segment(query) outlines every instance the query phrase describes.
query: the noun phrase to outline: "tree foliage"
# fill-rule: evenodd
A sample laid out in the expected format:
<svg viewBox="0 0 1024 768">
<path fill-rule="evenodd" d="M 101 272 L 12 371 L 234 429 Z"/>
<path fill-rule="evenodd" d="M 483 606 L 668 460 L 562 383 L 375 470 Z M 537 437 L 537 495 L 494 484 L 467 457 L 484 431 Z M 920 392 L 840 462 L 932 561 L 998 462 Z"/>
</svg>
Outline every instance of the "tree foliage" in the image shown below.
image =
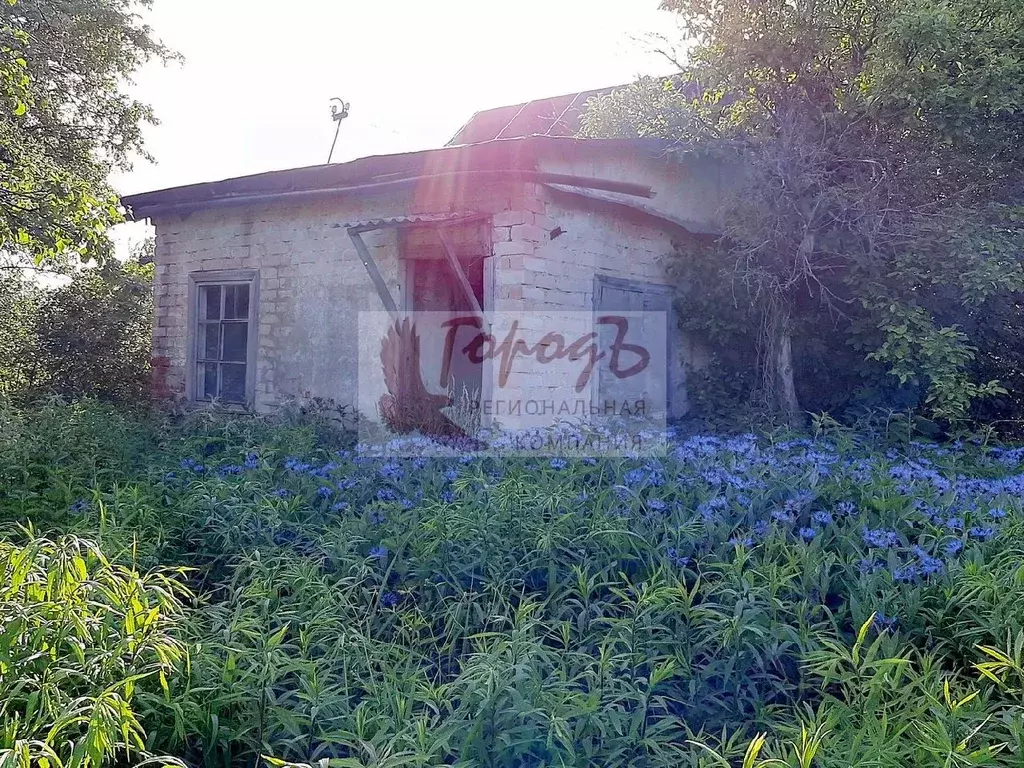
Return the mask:
<svg viewBox="0 0 1024 768">
<path fill-rule="evenodd" d="M 141 266 L 136 259 L 122 262 L 112 258 L 99 267 L 81 270 L 66 284 L 48 287 L 21 275 L 20 271 L 0 268 L 0 393 L 24 399 L 50 395 L 72 398 L 87 395 L 129 406 L 143 405 L 148 399 L 152 304 L 152 266 Z"/>
<path fill-rule="evenodd" d="M 153 57 L 168 59 L 172 54 L 155 39 L 138 12 L 151 6 L 151 0 L 0 0 L 0 250 L 18 252 L 39 262 L 63 256 L 102 260 L 111 251 L 105 230 L 124 219 L 117 198 L 105 180 L 112 169 L 129 169 L 133 155 L 143 153 L 141 127 L 155 122 L 151 109 L 124 91 L 133 72 Z"/>
<path fill-rule="evenodd" d="M 763 392 L 794 414 L 799 410 L 794 391 L 787 395 L 786 364 L 795 365 L 799 383 L 803 359 L 786 358 L 790 345 L 822 333 L 824 318 L 843 333 L 835 338 L 860 350 L 863 362 L 880 364 L 903 385 L 920 386 L 930 414 L 949 420 L 961 418 L 978 397 L 1005 393 L 996 381 L 978 379 L 979 361 L 977 318 L 992 308 L 1019 312 L 1014 296 L 1024 288 L 1021 166 L 1024 154 L 1024 7 L 1010 0 L 811 0 L 751 2 L 737 0 L 664 0 L 663 7 L 676 13 L 692 47 L 679 75 L 666 81 L 645 81 L 593 103 L 584 123 L 589 135 L 655 135 L 678 142 L 679 149 L 741 158 L 744 170 L 722 210 L 723 234 L 709 259 L 725 266 L 717 274 L 756 311 Z"/>
</svg>

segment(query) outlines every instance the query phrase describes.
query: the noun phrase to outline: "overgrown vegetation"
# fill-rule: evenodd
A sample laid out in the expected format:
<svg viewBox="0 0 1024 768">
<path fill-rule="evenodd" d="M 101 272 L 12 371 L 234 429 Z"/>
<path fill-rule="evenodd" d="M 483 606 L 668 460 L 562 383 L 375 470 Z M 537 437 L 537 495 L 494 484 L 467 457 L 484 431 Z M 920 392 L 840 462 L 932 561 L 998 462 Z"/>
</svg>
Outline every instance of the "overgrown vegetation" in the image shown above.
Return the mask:
<svg viewBox="0 0 1024 768">
<path fill-rule="evenodd" d="M 994 445 L 917 443 L 884 434 L 858 437 L 824 421 L 818 438 L 692 437 L 663 458 L 600 460 L 472 458 L 374 459 L 318 445 L 310 428 L 199 416 L 184 424 L 136 422 L 108 406 L 85 402 L 0 411 L 0 518 L 6 526 L 3 563 L 34 562 L 33 590 L 7 590 L 3 611 L 29 611 L 36 623 L 73 621 L 75 605 L 55 605 L 61 587 L 42 578 L 54 559 L 67 564 L 57 571 L 103 596 L 88 603 L 86 658 L 102 658 L 74 693 L 44 684 L 63 663 L 33 659 L 34 675 L 21 674 L 3 657 L 0 686 L 19 691 L 0 710 L 8 750 L 27 738 L 64 756 L 114 721 L 79 720 L 68 732 L 25 726 L 44 700 L 54 722 L 100 700 L 102 691 L 120 695 L 145 733 L 129 728 L 130 763 L 145 753 L 175 755 L 194 765 L 241 766 L 267 759 L 349 766 L 443 765 L 706 766 L 777 760 L 789 766 L 1016 766 L 1021 762 L 1024 675 L 1021 560 L 1023 451 Z M 130 621 L 154 643 L 181 643 L 190 661 L 141 650 L 124 659 Z M 6 653 L 28 659 L 35 644 L 55 642 L 26 628 Z M 192 569 L 176 577 L 194 596 L 145 576 L 167 567 Z M 133 673 L 148 674 L 126 698 L 118 684 Z M 129 611 L 113 599 L 122 594 L 149 600 Z"/>
<path fill-rule="evenodd" d="M 88 395 L 136 409 L 149 401 L 149 360 L 153 305 L 152 294 L 152 266 L 143 266 L 132 260 L 123 262 L 112 259 L 97 268 L 73 271 L 71 279 L 59 285 L 47 285 L 35 279 L 35 272 L 26 271 L 15 265 L 0 265 L 0 394 L 26 401 L 48 394 L 69 397 Z"/>
<path fill-rule="evenodd" d="M 676 14 L 688 51 L 676 78 L 643 81 L 590 104 L 584 131 L 591 136 L 644 136 L 670 140 L 679 152 L 707 154 L 736 172 L 722 215 L 722 236 L 711 246 L 683 249 L 678 269 L 704 292 L 685 311 L 703 319 L 707 332 L 720 332 L 741 314 L 732 347 L 754 350 L 742 361 L 752 383 L 744 394 L 783 411 L 795 424 L 816 407 L 910 406 L 946 425 L 969 416 L 1020 420 L 1019 395 L 1021 291 L 1024 286 L 1021 167 L 1024 144 L 1020 115 L 1024 101 L 1024 6 L 1012 0 L 880 0 L 768 3 L 739 0 L 663 0 L 662 7 Z"/>
</svg>

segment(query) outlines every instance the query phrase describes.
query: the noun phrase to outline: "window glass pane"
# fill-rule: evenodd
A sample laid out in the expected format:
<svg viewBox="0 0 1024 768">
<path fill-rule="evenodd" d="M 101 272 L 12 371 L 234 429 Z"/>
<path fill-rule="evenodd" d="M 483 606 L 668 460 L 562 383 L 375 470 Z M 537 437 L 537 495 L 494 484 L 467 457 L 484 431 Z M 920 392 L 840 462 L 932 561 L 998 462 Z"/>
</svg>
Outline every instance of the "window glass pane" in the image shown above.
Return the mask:
<svg viewBox="0 0 1024 768">
<path fill-rule="evenodd" d="M 218 323 L 201 323 L 199 326 L 198 353 L 199 359 L 206 360 L 217 360 L 221 359 L 220 334 L 222 326 Z"/>
<path fill-rule="evenodd" d="M 196 379 L 197 387 L 196 398 L 202 400 L 207 400 L 212 399 L 216 396 L 217 390 L 217 365 L 200 363 L 197 367 L 197 375 Z"/>
<path fill-rule="evenodd" d="M 249 285 L 233 285 L 231 286 L 225 286 L 225 310 L 224 315 L 225 319 L 247 319 L 249 307 Z"/>
<path fill-rule="evenodd" d="M 222 370 L 221 389 L 221 399 L 228 402 L 243 403 L 245 398 L 246 365 L 225 364 L 221 366 Z"/>
<path fill-rule="evenodd" d="M 199 318 L 204 319 L 215 320 L 220 319 L 221 303 L 221 286 L 217 285 L 202 285 L 200 288 L 200 305 Z"/>
<path fill-rule="evenodd" d="M 230 361 L 245 362 L 247 358 L 246 354 L 247 350 L 248 331 L 248 324 L 243 322 L 224 322 L 223 327 L 223 360 Z"/>
</svg>

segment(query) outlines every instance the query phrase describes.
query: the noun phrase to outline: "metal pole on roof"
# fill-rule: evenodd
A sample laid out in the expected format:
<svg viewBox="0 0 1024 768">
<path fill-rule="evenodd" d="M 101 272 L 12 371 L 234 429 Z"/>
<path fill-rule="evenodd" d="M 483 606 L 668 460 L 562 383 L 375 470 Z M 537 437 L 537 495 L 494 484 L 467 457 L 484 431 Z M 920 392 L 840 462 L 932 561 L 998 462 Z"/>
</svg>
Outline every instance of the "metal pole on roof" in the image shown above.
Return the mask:
<svg viewBox="0 0 1024 768">
<path fill-rule="evenodd" d="M 336 131 L 329 155 L 327 163 L 331 163 L 340 132 L 341 122 L 349 116 L 350 104 L 336 97 L 331 99 L 332 105 L 331 111 L 333 121 L 337 123 Z"/>
</svg>

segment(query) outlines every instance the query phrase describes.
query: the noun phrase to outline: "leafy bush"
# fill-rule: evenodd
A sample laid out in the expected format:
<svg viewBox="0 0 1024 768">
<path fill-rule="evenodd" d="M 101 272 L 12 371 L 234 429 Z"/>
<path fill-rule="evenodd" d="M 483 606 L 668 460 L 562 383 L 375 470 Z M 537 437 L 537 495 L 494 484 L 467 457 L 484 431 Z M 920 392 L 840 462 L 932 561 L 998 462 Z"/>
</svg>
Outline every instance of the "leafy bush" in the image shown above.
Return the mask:
<svg viewBox="0 0 1024 768">
<path fill-rule="evenodd" d="M 38 765 L 59 768 L 88 768 L 114 762 L 138 763 L 148 759 L 144 731 L 135 706 L 154 679 L 167 691 L 167 677 L 179 667 L 186 649 L 171 633 L 180 615 L 182 590 L 170 573 L 156 572 L 144 575 L 108 562 L 96 546 L 72 536 L 53 541 L 35 537 L 31 533 L 22 545 L 0 540 L 0 719 L 0 765 L 22 768 Z"/>
<path fill-rule="evenodd" d="M 51 534 L 88 535 L 121 562 L 188 566 L 199 602 L 180 619 L 192 666 L 168 680 L 170 707 L 151 692 L 139 712 L 149 750 L 220 768 L 270 761 L 346 766 L 690 766 L 779 764 L 793 766 L 1017 766 L 1024 751 L 1024 636 L 1022 560 L 1024 449 L 984 444 L 883 443 L 822 421 L 819 438 L 699 436 L 680 440 L 668 456 L 611 460 L 472 457 L 388 459 L 320 447 L 308 427 L 208 418 L 181 425 L 145 425 L 88 404 L 51 406 L 43 426 L 69 410 L 61 495 L 47 495 L 38 479 L 58 474 L 35 460 L 0 495 L 0 520 L 46 519 Z M 28 418 L 4 417 L 21 424 L 5 457 L 34 456 L 26 446 L 62 440 Z M 116 434 L 139 434 L 135 462 L 123 462 Z"/>
<path fill-rule="evenodd" d="M 152 267 L 112 260 L 98 268 L 81 271 L 66 285 L 48 288 L 0 272 L 0 360 L 0 392 L 25 399 L 53 394 L 71 398 L 87 395 L 133 407 L 145 404 L 148 398 L 152 312 L 151 279 Z"/>
</svg>

